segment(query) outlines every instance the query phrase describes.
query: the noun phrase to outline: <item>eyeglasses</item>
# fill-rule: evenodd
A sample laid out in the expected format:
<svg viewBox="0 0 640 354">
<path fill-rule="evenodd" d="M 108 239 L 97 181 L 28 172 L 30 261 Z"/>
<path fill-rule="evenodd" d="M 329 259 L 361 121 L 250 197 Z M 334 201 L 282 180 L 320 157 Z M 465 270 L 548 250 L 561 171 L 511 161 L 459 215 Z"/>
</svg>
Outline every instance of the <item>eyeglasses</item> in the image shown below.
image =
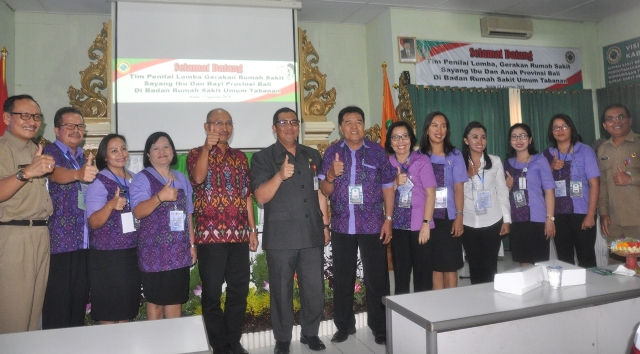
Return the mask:
<svg viewBox="0 0 640 354">
<path fill-rule="evenodd" d="M 605 117 L 605 121 L 609 123 L 619 122 L 627 118 L 627 116 L 622 114 L 616 117 L 612 116 L 609 116 Z"/>
<path fill-rule="evenodd" d="M 67 124 L 62 124 L 58 126 L 58 128 L 63 127 L 64 127 L 68 130 L 72 131 L 76 129 L 76 128 L 80 131 L 85 131 L 86 127 L 86 125 L 85 124 L 81 124 L 65 123 Z"/>
<path fill-rule="evenodd" d="M 283 127 L 287 125 L 288 124 L 295 127 L 300 125 L 298 120 L 280 120 L 276 122 L 276 124 Z"/>
<path fill-rule="evenodd" d="M 404 134 L 400 135 L 395 135 L 391 136 L 391 140 L 394 141 L 406 140 L 410 140 L 408 134 Z"/>
<path fill-rule="evenodd" d="M 554 126 L 552 127 L 553 131 L 557 131 L 561 130 L 565 131 L 569 129 L 569 127 L 565 124 L 561 126 Z"/>
<path fill-rule="evenodd" d="M 43 118 L 43 115 L 41 114 L 20 113 L 18 113 L 20 112 L 10 112 L 10 113 L 15 115 L 19 115 L 22 120 L 27 121 L 31 119 L 32 119 L 36 122 L 40 122 Z"/>
<path fill-rule="evenodd" d="M 525 140 L 529 137 L 528 136 L 527 134 L 521 134 L 519 135 L 511 135 L 511 137 L 510 137 L 512 141 Z"/>
<path fill-rule="evenodd" d="M 217 127 L 233 127 L 233 122 L 226 122 L 220 121 L 216 121 L 214 122 L 207 122 L 208 125 L 213 125 Z"/>
</svg>

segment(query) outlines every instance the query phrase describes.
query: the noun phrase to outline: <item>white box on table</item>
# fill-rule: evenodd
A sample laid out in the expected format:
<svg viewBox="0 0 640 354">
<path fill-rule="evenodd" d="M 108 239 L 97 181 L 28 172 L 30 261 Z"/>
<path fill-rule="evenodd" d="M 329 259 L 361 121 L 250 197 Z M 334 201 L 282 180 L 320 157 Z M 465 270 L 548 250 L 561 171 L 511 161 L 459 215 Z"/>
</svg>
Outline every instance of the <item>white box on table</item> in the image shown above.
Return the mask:
<svg viewBox="0 0 640 354">
<path fill-rule="evenodd" d="M 542 267 L 544 281 L 548 281 L 547 266 L 562 266 L 562 273 L 561 286 L 565 286 L 582 285 L 586 283 L 586 269 L 581 267 L 557 260 L 549 260 L 551 261 L 539 262 L 535 264 Z"/>
<path fill-rule="evenodd" d="M 494 290 L 513 294 L 517 295 L 521 295 L 541 286 L 543 278 L 541 266 L 535 265 L 536 266 L 521 267 L 502 273 L 496 274 L 494 278 Z"/>
</svg>

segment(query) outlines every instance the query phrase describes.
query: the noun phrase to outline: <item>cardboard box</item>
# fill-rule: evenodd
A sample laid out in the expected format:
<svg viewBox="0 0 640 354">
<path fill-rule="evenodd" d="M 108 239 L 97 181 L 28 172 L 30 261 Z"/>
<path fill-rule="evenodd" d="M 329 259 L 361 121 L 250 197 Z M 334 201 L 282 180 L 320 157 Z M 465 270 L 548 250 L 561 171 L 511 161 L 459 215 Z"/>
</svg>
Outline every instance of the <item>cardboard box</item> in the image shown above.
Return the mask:
<svg viewBox="0 0 640 354">
<path fill-rule="evenodd" d="M 494 290 L 517 295 L 522 295 L 536 288 L 540 287 L 543 279 L 542 267 L 537 265 L 535 266 L 521 267 L 502 273 L 496 274 L 494 278 Z"/>
<path fill-rule="evenodd" d="M 564 262 L 557 260 L 549 260 L 551 261 L 540 262 L 535 264 L 542 267 L 543 276 L 543 280 L 548 282 L 547 266 L 561 266 L 563 270 L 562 272 L 561 287 L 577 285 L 581 285 L 586 283 L 586 269 Z"/>
</svg>

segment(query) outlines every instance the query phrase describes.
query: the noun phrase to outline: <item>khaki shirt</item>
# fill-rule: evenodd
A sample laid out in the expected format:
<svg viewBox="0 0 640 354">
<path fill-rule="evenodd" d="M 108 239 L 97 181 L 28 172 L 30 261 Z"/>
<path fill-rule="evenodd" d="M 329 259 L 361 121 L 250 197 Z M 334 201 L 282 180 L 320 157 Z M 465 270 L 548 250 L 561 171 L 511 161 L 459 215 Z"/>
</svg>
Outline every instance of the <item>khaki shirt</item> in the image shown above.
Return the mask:
<svg viewBox="0 0 640 354">
<path fill-rule="evenodd" d="M 612 224 L 620 226 L 640 226 L 640 136 L 631 131 L 620 145 L 616 146 L 611 138 L 604 142 L 598 149 L 597 153 L 598 163 L 601 175 L 600 180 L 600 189 L 598 209 L 599 215 L 609 215 Z M 613 179 L 613 174 L 618 172 L 618 166 L 631 175 L 633 184 L 626 186 L 615 186 Z"/>
<path fill-rule="evenodd" d="M 33 178 L 17 191 L 15 195 L 5 202 L 0 203 L 0 221 L 5 222 L 13 220 L 46 220 L 52 213 L 53 208 L 50 196 L 46 188 L 46 178 L 42 177 L 40 178 Z M 25 142 L 6 131 L 0 139 L 0 179 L 16 174 L 19 169 L 18 165 L 26 165 L 30 164 L 39 147 L 31 141 Z"/>
</svg>

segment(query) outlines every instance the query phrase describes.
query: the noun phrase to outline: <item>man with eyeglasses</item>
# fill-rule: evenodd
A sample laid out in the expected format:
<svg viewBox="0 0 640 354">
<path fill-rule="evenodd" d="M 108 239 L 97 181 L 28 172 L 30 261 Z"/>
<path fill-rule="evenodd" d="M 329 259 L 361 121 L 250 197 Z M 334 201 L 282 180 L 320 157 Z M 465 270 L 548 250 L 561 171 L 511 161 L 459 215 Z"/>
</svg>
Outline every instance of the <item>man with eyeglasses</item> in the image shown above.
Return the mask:
<svg viewBox="0 0 640 354">
<path fill-rule="evenodd" d="M 202 282 L 202 295 L 203 315 L 209 341 L 215 354 L 222 353 L 231 353 L 238 354 L 249 353 L 240 345 L 241 330 L 246 308 L 250 276 L 249 251 L 256 251 L 258 245 L 247 157 L 242 151 L 231 148 L 229 144 L 233 131 L 233 121 L 228 111 L 217 107 L 209 112 L 204 127 L 206 138 L 204 145 L 190 150 L 187 157 L 187 167 L 194 192 L 195 242 L 198 251 L 199 271 Z M 223 282 L 227 282 L 224 314 L 221 308 L 220 300 Z"/>
<path fill-rule="evenodd" d="M 640 186 L 640 136 L 631 130 L 632 119 L 629 110 L 621 104 L 612 104 L 605 108 L 602 117 L 603 128 L 612 136 L 597 149 L 598 164 L 601 172 L 598 211 L 600 217 L 602 232 L 607 238 L 607 245 L 618 238 L 627 237 L 640 239 Z M 610 253 L 610 262 L 618 263 L 626 261 L 624 258 Z"/>
<path fill-rule="evenodd" d="M 324 247 L 329 241 L 327 200 L 320 192 L 318 174 L 322 167 L 322 159 L 318 151 L 298 143 L 299 121 L 294 110 L 285 107 L 278 110 L 273 117 L 273 131 L 277 138 L 276 143 L 254 154 L 252 159 L 251 174 L 251 184 L 258 202 L 264 205 L 264 216 L 263 247 L 266 251 L 269 274 L 271 320 L 276 341 L 274 353 L 289 353 L 289 349 L 294 321 L 293 303 L 294 274 L 297 274 L 297 284 L 300 290 L 301 313 L 300 318 L 301 331 L 300 342 L 307 345 L 312 350 L 325 350 L 325 344 L 317 337 L 324 304 L 324 279 L 323 275 Z"/>
<path fill-rule="evenodd" d="M 44 301 L 42 325 L 43 329 L 51 329 L 83 326 L 89 294 L 87 259 L 89 245 L 87 223 L 85 216 L 85 196 L 86 188 L 96 177 L 98 170 L 92 165 L 93 159 L 92 155 L 85 159 L 83 150 L 80 146 L 84 140 L 85 126 L 81 112 L 75 107 L 63 107 L 57 111 L 54 117 L 54 132 L 56 136 L 55 142 L 46 146 L 43 151 L 54 158 L 56 167 L 49 177 L 49 191 L 53 204 L 53 213 L 49 220 L 49 228 L 51 249 L 49 279 Z"/>
<path fill-rule="evenodd" d="M 16 95 L 8 98 L 3 107 L 3 120 L 7 127 L 5 133 L 0 139 L 0 334 L 37 330 L 39 326 L 49 270 L 49 231 L 47 227 L 47 220 L 53 209 L 51 199 L 47 190 L 45 176 L 55 169 L 55 160 L 50 156 L 42 153 L 42 147 L 35 144 L 32 140 L 39 129 L 43 118 L 40 108 L 36 101 L 29 95 Z"/>
</svg>

